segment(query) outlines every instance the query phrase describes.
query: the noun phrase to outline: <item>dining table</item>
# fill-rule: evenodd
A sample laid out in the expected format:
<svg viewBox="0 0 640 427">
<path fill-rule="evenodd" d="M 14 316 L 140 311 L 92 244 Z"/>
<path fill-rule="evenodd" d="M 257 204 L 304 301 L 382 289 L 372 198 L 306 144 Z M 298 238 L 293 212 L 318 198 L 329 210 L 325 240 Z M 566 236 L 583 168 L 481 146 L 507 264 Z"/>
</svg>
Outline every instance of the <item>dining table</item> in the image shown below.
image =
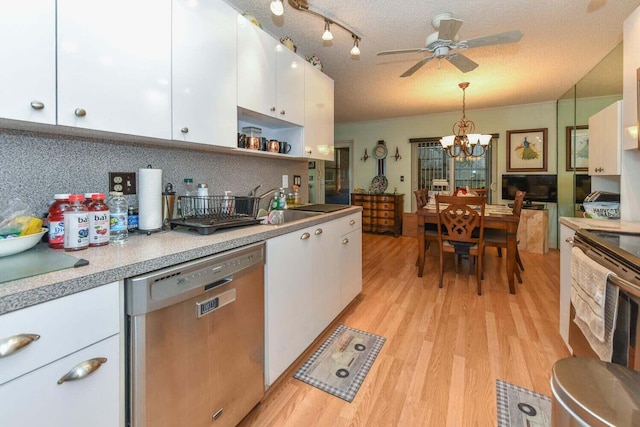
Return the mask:
<svg viewBox="0 0 640 427">
<path fill-rule="evenodd" d="M 517 237 L 517 233 L 519 220 L 519 216 L 515 215 L 510 207 L 503 205 L 491 205 L 487 204 L 485 207 L 485 229 L 497 229 L 506 231 L 507 247 L 506 262 L 507 260 L 507 275 L 510 293 L 515 295 L 515 279 Z M 438 214 L 435 203 L 430 203 L 422 207 L 417 209 L 417 219 L 418 257 L 418 277 L 422 277 L 425 263 L 425 224 L 438 224 Z"/>
</svg>

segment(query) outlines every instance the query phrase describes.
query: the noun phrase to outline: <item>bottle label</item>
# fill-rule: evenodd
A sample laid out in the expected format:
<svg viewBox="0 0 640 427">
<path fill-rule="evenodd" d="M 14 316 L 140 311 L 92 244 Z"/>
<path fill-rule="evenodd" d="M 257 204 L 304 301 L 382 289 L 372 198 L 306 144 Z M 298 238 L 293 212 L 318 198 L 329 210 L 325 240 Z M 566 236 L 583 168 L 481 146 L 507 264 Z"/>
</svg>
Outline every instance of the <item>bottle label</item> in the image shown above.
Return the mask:
<svg viewBox="0 0 640 427">
<path fill-rule="evenodd" d="M 64 220 L 58 221 L 49 221 L 49 230 L 48 232 L 49 236 L 48 241 L 49 239 L 49 244 L 54 245 L 64 245 L 64 237 L 65 233 L 64 224 Z"/>
<path fill-rule="evenodd" d="M 90 245 L 99 245 L 108 243 L 110 238 L 110 215 L 108 211 L 93 211 L 89 213 L 89 241 Z"/>
<path fill-rule="evenodd" d="M 128 231 L 128 213 L 110 213 L 110 227 L 111 233 L 123 231 Z"/>
<path fill-rule="evenodd" d="M 64 212 L 64 219 L 65 226 L 64 237 L 64 249 L 80 249 L 88 247 L 89 243 L 89 223 L 88 212 Z"/>
</svg>

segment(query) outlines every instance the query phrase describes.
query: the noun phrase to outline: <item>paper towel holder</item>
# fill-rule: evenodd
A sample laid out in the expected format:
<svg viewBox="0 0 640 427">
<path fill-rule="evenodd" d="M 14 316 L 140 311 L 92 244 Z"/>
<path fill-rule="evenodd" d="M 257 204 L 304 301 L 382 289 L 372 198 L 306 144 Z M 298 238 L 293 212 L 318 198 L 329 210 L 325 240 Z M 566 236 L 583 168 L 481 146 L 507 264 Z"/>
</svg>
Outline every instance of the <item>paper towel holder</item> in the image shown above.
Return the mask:
<svg viewBox="0 0 640 427">
<path fill-rule="evenodd" d="M 162 213 L 163 209 L 162 202 L 162 169 L 154 169 L 150 163 L 146 168 L 139 168 L 138 181 L 139 222 L 138 231 L 149 235 L 163 230 L 163 224 Z M 150 186 L 148 181 L 145 186 L 143 183 L 144 178 L 151 179 Z"/>
</svg>

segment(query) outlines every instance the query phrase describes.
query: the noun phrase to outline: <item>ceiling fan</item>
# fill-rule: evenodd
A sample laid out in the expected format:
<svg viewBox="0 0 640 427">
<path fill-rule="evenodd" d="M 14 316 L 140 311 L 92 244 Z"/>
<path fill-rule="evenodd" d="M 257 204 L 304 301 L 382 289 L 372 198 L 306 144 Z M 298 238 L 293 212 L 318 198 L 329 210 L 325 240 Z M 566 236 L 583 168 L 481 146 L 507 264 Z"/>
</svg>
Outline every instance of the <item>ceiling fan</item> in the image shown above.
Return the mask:
<svg viewBox="0 0 640 427">
<path fill-rule="evenodd" d="M 452 17 L 452 13 L 442 13 L 435 16 L 431 22 L 434 28 L 438 31 L 431 34 L 426 38 L 426 47 L 384 51 L 378 52 L 377 55 L 385 55 L 418 52 L 428 52 L 432 55 L 425 56 L 399 77 L 406 77 L 410 76 L 432 59 L 446 59 L 464 73 L 471 71 L 478 67 L 478 64 L 455 50 L 461 50 L 478 47 L 512 43 L 521 40 L 523 33 L 519 30 L 515 30 L 468 40 L 460 41 L 457 33 L 464 21 Z"/>
</svg>

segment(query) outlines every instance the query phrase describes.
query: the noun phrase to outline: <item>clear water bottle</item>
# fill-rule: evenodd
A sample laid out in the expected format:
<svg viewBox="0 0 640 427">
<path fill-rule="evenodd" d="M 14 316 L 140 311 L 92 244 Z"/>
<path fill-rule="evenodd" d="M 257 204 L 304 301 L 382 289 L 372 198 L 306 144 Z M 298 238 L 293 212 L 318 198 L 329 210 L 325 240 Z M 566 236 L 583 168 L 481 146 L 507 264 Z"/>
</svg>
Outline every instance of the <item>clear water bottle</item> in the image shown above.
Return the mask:
<svg viewBox="0 0 640 427">
<path fill-rule="evenodd" d="M 108 203 L 110 214 L 110 243 L 124 243 L 128 238 L 128 204 L 122 192 L 110 192 L 111 197 Z"/>
</svg>

